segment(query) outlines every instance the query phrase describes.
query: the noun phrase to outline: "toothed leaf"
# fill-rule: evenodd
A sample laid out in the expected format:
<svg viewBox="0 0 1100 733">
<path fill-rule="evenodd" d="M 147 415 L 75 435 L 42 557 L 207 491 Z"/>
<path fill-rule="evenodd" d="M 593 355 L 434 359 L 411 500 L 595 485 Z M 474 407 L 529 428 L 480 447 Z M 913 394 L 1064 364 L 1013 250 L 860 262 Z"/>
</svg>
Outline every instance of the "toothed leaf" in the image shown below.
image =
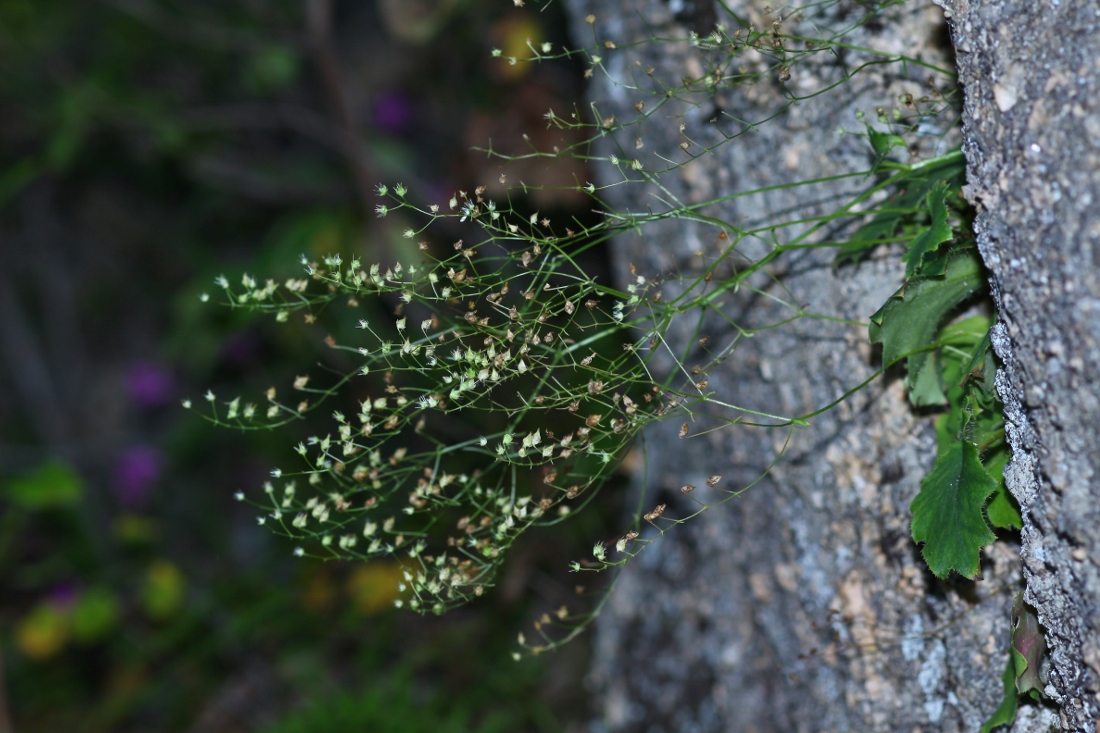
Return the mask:
<svg viewBox="0 0 1100 733">
<path fill-rule="evenodd" d="M 996 483 L 982 465 L 976 447 L 961 439 L 938 457 L 931 471 L 922 482 L 920 491 L 909 507 L 913 516 L 911 528 L 914 541 L 925 543 L 921 554 L 936 577 L 945 578 L 952 570 L 969 579 L 978 574 L 981 548 L 996 540 L 983 513 L 984 504 L 996 488 Z"/>
<path fill-rule="evenodd" d="M 948 210 L 946 204 L 949 188 L 944 182 L 940 181 L 934 184 L 926 199 L 926 205 L 930 215 L 930 222 L 920 230 L 920 234 L 912 241 L 906 254 L 903 259 L 906 263 L 906 277 L 942 275 L 947 265 L 947 256 L 935 256 L 942 244 L 952 239 L 952 230 L 948 222 Z"/>
<path fill-rule="evenodd" d="M 871 318 L 869 333 L 871 343 L 881 343 L 883 347 L 883 362 L 888 366 L 908 355 L 906 386 L 910 391 L 910 400 L 914 405 L 944 404 L 943 389 L 935 390 L 928 387 L 937 383 L 927 375 L 922 379 L 922 370 L 932 367 L 935 361 L 922 351 L 935 343 L 940 324 L 946 314 L 973 294 L 983 283 L 981 264 L 975 249 L 967 248 L 951 255 L 943 275 L 932 277 L 919 277 L 908 280 Z M 919 393 L 912 390 L 915 386 L 921 386 Z"/>
</svg>

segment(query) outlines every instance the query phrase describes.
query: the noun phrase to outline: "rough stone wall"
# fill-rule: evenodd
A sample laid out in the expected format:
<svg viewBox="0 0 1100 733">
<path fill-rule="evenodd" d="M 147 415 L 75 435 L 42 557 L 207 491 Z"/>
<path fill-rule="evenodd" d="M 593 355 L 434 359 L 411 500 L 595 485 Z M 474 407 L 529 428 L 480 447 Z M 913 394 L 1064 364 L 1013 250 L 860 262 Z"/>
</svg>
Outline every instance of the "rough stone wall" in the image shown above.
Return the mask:
<svg viewBox="0 0 1100 733">
<path fill-rule="evenodd" d="M 1005 471 L 1009 487 L 1024 509 L 1022 552 L 1030 600 L 1046 629 L 1053 669 L 1051 679 L 1065 730 L 1094 731 L 1100 719 L 1100 418 L 1100 4 L 1094 0 L 1008 1 L 948 0 L 942 3 L 949 17 L 965 96 L 964 127 L 969 197 L 979 211 L 976 227 L 982 256 L 993 275 L 994 293 L 1001 316 L 994 345 L 1005 364 L 997 382 L 1006 406 L 1013 461 Z"/>
<path fill-rule="evenodd" d="M 668 533 L 627 567 L 598 625 L 591 682 L 600 704 L 594 731 L 975 731 L 999 702 L 1007 639 L 1008 605 L 1020 576 L 1015 548 L 1000 542 L 983 559 L 983 581 L 937 582 L 927 571 L 908 535 L 908 507 L 935 453 L 930 422 L 908 410 L 896 373 L 795 432 L 781 462 L 742 496 Z M 836 133 L 840 127 L 859 132 L 858 109 L 873 120 L 875 106 L 894 107 L 900 95 L 926 89 L 926 69 L 867 68 L 834 93 L 805 99 L 779 116 L 665 177 L 667 190 L 687 202 L 867 168 L 866 139 Z M 873 370 L 874 358 L 863 327 L 803 318 L 740 343 L 730 359 L 707 376 L 722 399 L 771 413 L 801 414 L 830 402 Z M 691 29 L 706 34 L 714 20 L 735 26 L 718 4 L 653 0 L 569 0 L 578 40 L 593 38 L 584 16 L 594 14 L 597 39 L 618 46 L 602 53 L 608 77 L 596 76 L 589 93 L 599 116 L 633 120 L 637 94 L 611 82 L 648 84 L 644 70 L 671 87 L 705 68 L 689 44 L 632 44 L 651 37 L 686 37 Z M 834 274 L 829 251 L 808 250 L 770 268 L 748 289 L 722 303 L 726 319 L 755 326 L 781 316 L 774 297 L 864 323 L 901 282 L 896 253 Z M 647 434 L 646 507 L 666 501 L 673 517 L 695 509 L 677 489 L 719 473 L 726 488 L 745 487 L 765 471 L 787 434 L 763 429 L 728 429 L 680 441 L 676 425 L 659 425 Z M 729 120 L 762 120 L 782 107 L 781 84 L 774 77 L 695 106 L 670 103 L 642 127 L 643 148 L 633 151 L 633 134 L 616 143 L 654 168 L 660 156 L 683 162 L 679 122 L 695 143 L 712 144 L 739 128 Z M 674 273 L 689 273 L 718 250 L 717 230 L 681 220 L 665 220 L 619 240 L 618 259 L 650 278 L 667 274 L 666 290 L 675 291 Z M 950 68 L 939 9 L 914 2 L 891 11 L 845 40 L 852 45 L 917 57 Z M 727 221 L 756 222 L 785 210 L 793 216 L 821 214 L 867 181 L 856 180 L 732 199 L 712 210 Z M 792 67 L 787 87 L 803 97 L 843 78 L 843 74 L 876 57 L 852 50 Z M 785 19 L 784 33 L 816 35 L 854 23 L 867 4 L 840 1 L 804 21 Z M 660 208 L 653 189 L 618 187 L 607 194 L 617 209 Z M 724 5 L 763 28 L 772 22 L 760 5 L 734 1 Z M 703 322 L 712 343 L 731 338 L 733 330 L 720 318 Z M 1015 730 L 1038 729 L 1046 717 L 1029 710 Z M 669 337 L 680 348 L 691 342 L 693 322 Z M 921 156 L 940 152 L 941 137 L 931 136 Z M 618 180 L 608 167 L 599 182 Z"/>
</svg>

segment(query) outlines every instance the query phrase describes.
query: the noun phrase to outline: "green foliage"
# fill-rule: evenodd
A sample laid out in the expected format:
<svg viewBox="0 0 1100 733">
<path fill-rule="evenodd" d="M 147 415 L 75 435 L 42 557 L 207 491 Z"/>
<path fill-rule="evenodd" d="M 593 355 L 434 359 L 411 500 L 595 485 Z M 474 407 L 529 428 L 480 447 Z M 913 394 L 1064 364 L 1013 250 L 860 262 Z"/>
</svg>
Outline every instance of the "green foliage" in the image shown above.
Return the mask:
<svg viewBox="0 0 1100 733">
<path fill-rule="evenodd" d="M 664 156 L 655 170 L 629 154 L 642 143 L 633 130 L 674 98 L 697 102 L 691 79 L 681 87 L 653 91 L 653 105 L 637 102 L 638 120 L 622 122 L 600 115 L 546 113 L 547 125 L 584 141 L 513 157 L 488 149 L 489 155 L 515 161 L 573 156 L 614 170 L 614 185 L 650 185 L 662 195 L 646 214 L 609 211 L 599 186 L 577 182 L 573 188 L 603 211 L 601 224 L 566 223 L 524 211 L 517 186 L 504 198 L 460 191 L 446 205 L 422 203 L 403 186 L 380 186 L 376 213 L 406 225 L 389 261 L 368 263 L 335 255 L 302 258 L 307 277 L 279 283 L 243 276 L 240 291 L 218 278 L 229 306 L 266 312 L 282 323 L 301 313 L 306 323 L 324 322 L 331 352 L 321 375 L 299 374 L 290 399 L 273 386 L 261 399 L 207 397 L 213 422 L 244 430 L 278 428 L 327 410 L 333 421 L 297 445 L 304 467 L 274 469 L 257 520 L 296 540 L 295 554 L 327 558 L 396 560 L 404 568 L 400 604 L 435 614 L 476 597 L 489 587 L 510 546 L 533 527 L 556 523 L 590 502 L 640 430 L 661 419 L 682 421 L 681 438 L 691 434 L 693 423 L 710 420 L 704 431 L 741 425 L 791 431 L 815 415 L 775 415 L 731 403 L 710 389 L 706 373 L 733 353 L 738 341 L 802 317 L 840 319 L 780 300 L 788 317 L 750 329 L 731 321 L 724 306 L 740 289 L 778 299 L 754 278 L 788 252 L 816 246 L 823 226 L 869 213 L 871 218 L 839 249 L 836 263 L 858 262 L 879 244 L 905 241 L 906 283 L 870 318 L 870 341 L 882 344 L 885 368 L 904 359 L 911 403 L 949 408 L 937 425 L 941 454 L 915 502 L 913 531 L 935 573 L 977 573 L 979 548 L 993 539 L 983 508 L 990 496 L 991 518 L 999 527 L 1015 521 L 1001 481 L 986 470 L 1002 459 L 991 353 L 980 329 L 962 329 L 943 322 L 982 289 L 985 280 L 975 247 L 956 236 L 966 225 L 959 194 L 965 164 L 959 151 L 908 165 L 890 159 L 929 108 L 895 130 L 868 126 L 873 186 L 814 220 L 724 221 L 714 213 L 728 197 L 686 204 L 661 181 L 680 165 Z M 618 287 L 599 282 L 580 265 L 585 252 L 614 236 L 671 217 L 716 228 L 724 249 L 700 274 L 631 271 Z M 691 40 L 709 67 L 704 78 L 722 84 L 755 83 L 771 71 L 727 76 L 730 53 L 784 43 L 781 32 L 718 27 L 711 36 Z M 652 540 L 641 533 L 647 524 L 662 532 L 690 517 L 668 517 L 663 504 L 640 508 L 636 522 L 617 540 L 595 542 L 591 559 L 572 563 L 573 571 L 598 571 L 625 563 Z M 688 313 L 717 316 L 738 330 L 730 344 L 714 344 L 698 332 L 710 360 L 688 370 L 689 353 L 673 353 L 666 338 L 671 322 Z M 693 496 L 702 511 L 748 487 L 726 489 L 716 473 L 707 484 L 719 493 L 719 502 Z M 658 353 L 676 360 L 671 378 L 655 380 L 649 366 Z M 601 47 L 578 53 L 604 74 Z M 552 45 L 529 45 L 535 61 L 551 58 Z M 439 229 L 468 232 L 450 248 Z M 596 155 L 602 138 L 621 154 Z M 693 156 L 710 152 L 736 135 L 700 151 L 681 144 Z M 802 231 L 781 244 L 777 231 Z M 623 83 L 630 94 L 648 94 L 642 87 Z M 619 132 L 630 133 L 634 147 L 617 140 Z M 662 301 L 666 282 L 678 295 Z"/>
<path fill-rule="evenodd" d="M 889 184 L 898 190 L 887 199 L 905 206 L 878 213 L 838 255 L 838 262 L 859 261 L 878 240 L 890 240 L 899 229 L 905 229 L 908 242 L 902 259 L 906 264 L 906 281 L 871 318 L 869 339 L 880 344 L 885 367 L 906 360 L 905 385 L 912 405 L 948 408 L 936 421 L 938 456 L 911 505 L 913 541 L 925 543 L 921 553 L 935 575 L 942 578 L 955 571 L 968 578 L 978 574 L 981 548 L 997 538 L 989 527 L 1009 528 L 1021 526 L 1019 514 L 1005 487 L 1002 472 L 1008 457 L 1001 406 L 994 388 L 995 365 L 989 335 L 992 320 L 982 315 L 945 325 L 944 320 L 986 287 L 986 276 L 974 244 L 955 240 L 968 219 L 958 204 L 962 166 L 957 152 L 912 169 L 883 159 L 895 144 L 879 135 L 869 135 L 877 166 L 888 166 L 896 171 Z"/>
<path fill-rule="evenodd" d="M 952 192 L 944 181 L 936 181 L 928 195 L 926 201 L 930 217 L 930 222 L 911 243 L 903 259 L 907 263 L 906 277 L 911 279 L 918 275 L 926 277 L 943 275 L 947 267 L 947 258 L 943 256 L 935 256 L 943 243 L 947 242 L 953 238 L 953 231 L 948 222 L 948 213 L 946 198 Z"/>
<path fill-rule="evenodd" d="M 925 230 L 921 223 L 924 213 L 922 205 L 937 186 L 944 185 L 957 192 L 964 180 L 965 162 L 961 152 L 957 150 L 945 155 L 910 165 L 903 165 L 880 157 L 881 142 L 875 146 L 873 137 L 872 144 L 876 154 L 876 170 L 895 172 L 875 188 L 889 192 L 886 199 L 869 221 L 857 230 L 838 250 L 836 265 L 857 264 L 876 246 L 898 239 L 899 229 L 902 237 L 912 237 L 915 230 L 919 234 Z"/>
<path fill-rule="evenodd" d="M 577 264 L 586 250 L 624 229 L 646 223 L 646 217 L 574 231 L 482 197 L 459 192 L 446 207 L 413 205 L 406 188 L 379 186 L 378 216 L 421 216 L 427 221 L 403 236 L 421 243 L 405 262 L 365 264 L 333 255 L 320 262 L 303 261 L 307 277 L 279 283 L 243 276 L 240 292 L 218 278 L 229 305 L 267 312 L 283 323 L 299 312 L 308 323 L 336 308 L 358 323 L 352 330 L 334 321 L 327 343 L 334 356 L 329 369 L 341 375 L 319 386 L 308 373 L 293 380 L 294 399 L 282 399 L 274 386 L 264 394 L 265 405 L 207 395 L 213 421 L 245 430 L 277 428 L 316 412 L 350 388 L 356 389 L 355 403 L 336 405 L 329 432 L 312 434 L 296 447 L 305 469 L 275 469 L 265 489 L 268 514 L 259 518 L 300 542 L 295 554 L 350 559 L 400 558 L 405 570 L 401 588 L 411 609 L 438 613 L 482 594 L 503 562 L 506 550 L 528 529 L 557 522 L 588 503 L 639 431 L 654 421 L 676 416 L 691 421 L 716 418 L 696 415 L 703 405 L 718 405 L 730 413 L 719 424 L 791 429 L 808 423 L 805 417 L 769 414 L 716 399 L 704 376 L 733 346 L 714 346 L 710 361 L 695 370 L 682 369 L 659 383 L 650 374 L 649 361 L 669 349 L 664 338 L 672 320 L 695 308 L 716 309 L 715 296 L 746 283 L 754 270 L 744 269 L 717 288 L 709 287 L 709 270 L 681 283 L 684 295 L 664 303 L 659 280 L 634 272 L 623 290 L 598 283 Z M 430 233 L 446 221 L 477 224 L 485 234 L 481 242 L 440 247 Z M 617 566 L 647 542 L 633 529 L 614 549 L 624 559 L 611 559 L 599 545 L 595 563 L 575 563 L 575 570 Z M 753 232 L 736 231 L 718 264 L 736 255 L 738 242 Z M 357 316 L 384 299 L 397 305 L 390 314 L 379 307 L 371 320 Z M 738 493 L 721 488 L 716 475 L 710 485 L 722 501 Z M 740 329 L 738 339 L 773 326 Z M 657 525 L 660 511 L 646 520 Z"/>
<path fill-rule="evenodd" d="M 920 492 L 909 507 L 913 514 L 912 535 L 915 542 L 925 542 L 922 554 L 932 572 L 939 577 L 945 577 L 953 570 L 968 578 L 974 577 L 979 569 L 979 550 L 996 539 L 981 510 L 997 486 L 980 462 L 976 448 L 968 440 L 960 440 L 938 456 L 931 471 L 922 482 Z"/>
<path fill-rule="evenodd" d="M 25 509 L 38 510 L 74 505 L 80 501 L 84 491 L 83 481 L 65 462 L 55 459 L 44 463 L 28 475 L 9 481 L 5 487 L 6 498 Z"/>
<path fill-rule="evenodd" d="M 989 733 L 998 727 L 1012 724 L 1015 720 L 1018 706 L 1018 695 L 1015 684 L 1015 667 L 1012 659 L 1010 658 L 1001 679 L 1004 691 L 1001 703 L 988 720 L 984 722 L 980 729 L 980 733 Z"/>
<path fill-rule="evenodd" d="M 1046 654 L 1045 637 L 1035 612 L 1024 600 L 1024 592 L 1020 591 L 1013 600 L 1010 615 L 1011 632 L 1007 665 L 1002 677 L 1004 688 L 1003 698 L 998 708 L 982 726 L 981 733 L 988 733 L 997 727 L 1010 725 L 1014 722 L 1020 699 L 1027 696 L 1036 701 L 1045 700 L 1044 684 L 1040 676 L 1042 661 Z"/>
<path fill-rule="evenodd" d="M 895 170 L 887 209 L 873 216 L 839 252 L 836 263 L 858 263 L 877 244 L 892 240 L 899 229 L 906 229 L 906 283 L 872 316 L 868 334 L 872 343 L 882 343 L 884 365 L 906 359 L 906 387 L 913 406 L 947 406 L 936 422 L 938 456 L 911 505 L 913 541 L 923 544 L 922 555 L 931 571 L 942 579 L 954 572 L 971 579 L 979 573 L 981 548 L 997 539 L 991 528 L 1018 529 L 1023 525 L 1019 510 L 1005 486 L 1003 470 L 1010 456 L 1004 437 L 1003 409 L 995 390 L 996 365 L 990 338 L 991 319 L 981 314 L 945 324 L 945 319 L 984 290 L 986 278 L 974 244 L 957 242 L 958 234 L 967 230 L 968 217 L 958 204 L 963 170 L 959 152 L 928 162 L 919 173 L 885 158 L 899 142 L 869 130 L 876 166 Z M 1046 645 L 1035 613 L 1023 603 L 1022 591 L 1012 605 L 1010 654 L 1002 678 L 1004 693 L 999 707 L 981 727 L 981 733 L 1014 723 L 1020 697 L 1027 694 L 1040 699 L 1043 685 L 1038 675 Z"/>
<path fill-rule="evenodd" d="M 869 331 L 871 343 L 882 343 L 884 363 L 889 366 L 903 358 L 907 359 L 906 385 L 911 402 L 918 406 L 946 403 L 941 368 L 932 352 L 944 317 L 983 286 L 985 280 L 976 250 L 968 248 L 950 255 L 943 274 L 911 277 L 872 317 Z"/>
</svg>

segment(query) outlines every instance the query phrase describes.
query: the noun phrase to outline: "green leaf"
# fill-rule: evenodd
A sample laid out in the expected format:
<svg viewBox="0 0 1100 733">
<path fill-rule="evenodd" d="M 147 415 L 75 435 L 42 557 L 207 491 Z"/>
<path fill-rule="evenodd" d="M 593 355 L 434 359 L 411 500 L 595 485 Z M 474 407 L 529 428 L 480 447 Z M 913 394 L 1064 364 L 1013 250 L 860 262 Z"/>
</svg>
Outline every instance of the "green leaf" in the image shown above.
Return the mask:
<svg viewBox="0 0 1100 733">
<path fill-rule="evenodd" d="M 996 488 L 996 483 L 981 464 L 976 447 L 967 441 L 961 439 L 938 457 L 931 471 L 922 482 L 921 489 L 909 507 L 913 515 L 911 528 L 914 541 L 925 543 L 921 554 L 936 577 L 945 578 L 953 570 L 967 578 L 973 578 L 979 571 L 980 549 L 996 539 L 987 522 L 983 510 L 986 501 Z"/>
<path fill-rule="evenodd" d="M 914 405 L 943 405 L 947 400 L 942 376 L 943 370 L 936 352 L 913 355 L 907 362 L 908 373 L 917 375 L 911 380 L 907 380 L 907 389 L 910 402 Z"/>
<path fill-rule="evenodd" d="M 942 181 L 937 181 L 927 195 L 926 202 L 931 221 L 927 226 L 921 228 L 920 233 L 911 243 L 907 252 L 903 259 L 906 263 L 906 278 L 918 276 L 941 275 L 946 267 L 947 261 L 945 257 L 933 257 L 942 244 L 952 239 L 953 233 L 948 221 L 948 210 L 945 202 L 951 189 Z"/>
<path fill-rule="evenodd" d="M 97 587 L 88 590 L 80 596 L 72 611 L 72 627 L 74 639 L 86 643 L 98 641 L 106 637 L 117 625 L 120 615 L 120 604 L 115 594 L 105 587 Z"/>
<path fill-rule="evenodd" d="M 980 733 L 990 733 L 994 729 L 1001 726 L 1010 725 L 1015 721 L 1018 704 L 1018 697 L 1015 685 L 1015 668 L 1013 659 L 1010 654 L 1007 666 L 1002 676 L 1004 691 L 1000 705 L 980 729 Z"/>
<path fill-rule="evenodd" d="M 959 188 L 967 168 L 962 152 L 955 151 L 922 163 L 904 168 L 891 179 L 891 187 L 898 190 L 881 205 L 879 213 L 857 231 L 837 253 L 835 267 L 847 263 L 856 264 L 885 240 L 889 240 L 905 220 L 913 219 L 935 184 L 943 182 L 949 189 Z"/>
<path fill-rule="evenodd" d="M 1003 470 L 1010 457 L 1010 452 L 1007 446 L 1003 444 L 996 449 L 987 454 L 983 463 L 987 471 L 997 484 L 997 488 L 986 506 L 986 514 L 989 521 L 994 527 L 1001 529 L 1022 529 L 1022 520 L 1017 503 L 1007 490 L 1004 479 Z"/>
<path fill-rule="evenodd" d="M 966 321 L 973 322 L 977 332 L 984 334 L 981 339 L 972 345 L 968 356 L 961 365 L 958 383 L 961 387 L 972 380 L 984 391 L 993 394 L 996 368 L 991 347 L 991 325 L 989 320 L 983 316 L 976 316 Z"/>
<path fill-rule="evenodd" d="M 965 170 L 965 162 L 959 150 L 902 170 L 891 179 L 890 187 L 897 190 L 880 207 L 881 211 L 854 233 L 849 242 L 840 247 L 834 263 L 838 267 L 847 263 L 857 264 L 875 247 L 892 237 L 904 221 L 913 219 L 934 186 L 941 182 L 949 189 L 955 189 L 961 184 Z"/>
<path fill-rule="evenodd" d="M 867 125 L 867 131 L 869 140 L 875 154 L 875 161 L 872 170 L 877 170 L 894 147 L 907 148 L 907 144 L 903 138 L 899 136 L 881 132 Z"/>
<path fill-rule="evenodd" d="M 946 400 L 927 387 L 932 382 L 926 377 L 921 381 L 921 371 L 934 362 L 925 353 L 935 342 L 940 324 L 945 315 L 984 285 L 981 266 L 976 250 L 970 247 L 952 253 L 943 276 L 911 278 L 870 318 L 869 334 L 871 343 L 881 343 L 883 347 L 883 360 L 887 367 L 908 356 L 906 386 L 910 391 L 910 400 L 914 405 L 941 404 Z M 916 394 L 912 388 L 919 385 L 924 389 Z M 935 398 L 939 401 L 926 401 Z"/>
<path fill-rule="evenodd" d="M 1045 636 L 1040 625 L 1036 612 L 1025 602 L 1022 590 L 1015 598 L 1011 611 L 1012 638 L 1011 653 L 1015 675 L 1015 687 L 1020 695 L 1029 694 L 1036 699 L 1042 699 L 1044 686 L 1040 676 L 1042 660 L 1046 653 Z"/>
<path fill-rule="evenodd" d="M 83 485 L 79 476 L 64 462 L 54 459 L 44 463 L 29 475 L 12 480 L 6 487 L 6 495 L 13 502 L 31 510 L 37 510 L 70 505 L 78 502 L 82 497 Z"/>
<path fill-rule="evenodd" d="M 141 603 L 146 614 L 156 620 L 164 620 L 177 612 L 185 599 L 185 577 L 176 565 L 166 560 L 156 560 L 150 566 L 147 572 L 144 587 L 141 594 Z"/>
</svg>

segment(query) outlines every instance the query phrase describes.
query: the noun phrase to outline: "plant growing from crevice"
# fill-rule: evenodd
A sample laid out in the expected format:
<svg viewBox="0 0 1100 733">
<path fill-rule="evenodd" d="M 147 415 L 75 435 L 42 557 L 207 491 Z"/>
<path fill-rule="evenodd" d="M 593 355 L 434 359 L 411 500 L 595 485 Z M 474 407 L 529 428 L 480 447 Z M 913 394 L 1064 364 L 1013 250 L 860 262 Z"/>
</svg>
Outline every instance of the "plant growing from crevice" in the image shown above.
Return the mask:
<svg viewBox="0 0 1100 733">
<path fill-rule="evenodd" d="M 523 183 L 515 186 L 516 199 L 490 196 L 484 186 L 433 203 L 400 185 L 378 186 L 377 216 L 398 215 L 410 223 L 403 236 L 417 247 L 404 261 L 372 262 L 336 254 L 316 261 L 303 257 L 304 276 L 261 282 L 245 274 L 238 289 L 218 279 L 228 306 L 271 314 L 276 320 L 328 318 L 357 324 L 325 339 L 330 352 L 324 366 L 250 400 L 206 395 L 212 422 L 239 430 L 275 429 L 312 416 L 330 415 L 327 424 L 298 443 L 299 465 L 276 468 L 255 504 L 263 512 L 257 519 L 296 541 L 295 554 L 328 559 L 397 559 L 404 567 L 399 605 L 436 614 L 483 595 L 516 539 L 534 527 L 556 524 L 590 503 L 640 432 L 658 420 L 679 422 L 681 438 L 736 426 L 781 430 L 785 436 L 763 475 L 743 486 L 726 486 L 720 474 L 681 489 L 699 508 L 688 516 L 669 516 L 665 504 L 639 506 L 634 523 L 614 540 L 595 542 L 591 558 L 573 562 L 570 570 L 598 572 L 625 564 L 665 531 L 751 488 L 782 456 L 793 432 L 904 360 L 909 398 L 914 407 L 945 409 L 936 422 L 938 457 L 912 506 L 912 535 L 936 576 L 978 574 L 980 548 L 996 539 L 990 528 L 1019 528 L 1020 519 L 999 473 L 1008 458 L 989 336 L 991 313 L 946 320 L 981 294 L 986 283 L 960 192 L 964 163 L 958 151 L 906 165 L 889 157 L 924 123 L 951 108 L 941 92 L 902 101 L 909 112 L 868 126 L 871 167 L 827 180 L 870 177 L 874 182 L 821 217 L 774 218 L 745 225 L 716 217 L 716 206 L 751 191 L 687 204 L 661 181 L 684 164 L 669 159 L 648 168 L 621 139 L 642 146 L 641 126 L 674 99 L 698 106 L 724 86 L 789 80 L 798 63 L 845 46 L 844 33 L 813 39 L 783 34 L 782 18 L 762 30 L 730 13 L 735 29 L 719 26 L 708 36 L 646 39 L 643 43 L 688 44 L 700 53 L 703 73 L 675 88 L 648 89 L 622 81 L 622 91 L 639 94 L 636 120 L 621 121 L 592 110 L 546 114 L 547 125 L 585 137 L 568 148 L 507 155 L 489 147 L 487 154 L 509 159 L 573 157 L 614 170 L 614 184 L 575 183 L 603 217 L 598 224 L 556 220 L 522 209 Z M 802 415 L 771 414 L 730 401 L 711 387 L 708 373 L 734 355 L 740 342 L 805 317 L 869 327 L 870 341 L 882 344 L 882 367 L 832 401 Z M 768 266 L 806 248 L 836 247 L 838 267 L 857 266 L 873 247 L 904 241 L 905 284 L 863 325 L 786 299 Z M 632 264 L 615 285 L 586 275 L 580 256 L 620 234 L 671 218 L 711 227 L 723 250 L 693 273 L 641 272 Z M 595 614 L 563 607 L 536 622 L 537 639 L 519 643 L 536 654 L 574 637 Z M 739 292 L 752 292 L 782 306 L 784 317 L 749 327 L 723 312 L 726 299 Z M 606 187 L 651 185 L 661 206 L 642 213 L 613 211 L 603 196 Z M 596 37 L 597 47 L 578 52 L 531 44 L 531 62 L 581 54 L 590 73 L 608 73 L 603 56 L 616 48 Z M 879 53 L 871 63 L 846 71 L 845 81 L 873 66 L 900 63 L 952 76 L 914 58 Z M 681 148 L 692 160 L 732 141 L 738 132 L 709 145 L 684 135 Z M 682 318 L 697 324 L 687 348 L 674 346 L 668 329 Z M 704 317 L 719 319 L 734 334 L 723 342 L 707 332 Z M 751 69 L 737 64 L 749 49 L 760 54 Z M 861 220 L 866 221 L 852 236 L 833 236 Z M 775 118 L 786 108 L 746 125 L 746 130 Z M 672 370 L 655 370 L 655 359 L 672 360 Z M 377 317 L 363 317 L 369 300 Z M 822 184 L 818 179 L 778 188 Z M 830 3 L 802 10 L 821 13 Z M 786 105 L 800 101 L 786 90 Z"/>
</svg>

